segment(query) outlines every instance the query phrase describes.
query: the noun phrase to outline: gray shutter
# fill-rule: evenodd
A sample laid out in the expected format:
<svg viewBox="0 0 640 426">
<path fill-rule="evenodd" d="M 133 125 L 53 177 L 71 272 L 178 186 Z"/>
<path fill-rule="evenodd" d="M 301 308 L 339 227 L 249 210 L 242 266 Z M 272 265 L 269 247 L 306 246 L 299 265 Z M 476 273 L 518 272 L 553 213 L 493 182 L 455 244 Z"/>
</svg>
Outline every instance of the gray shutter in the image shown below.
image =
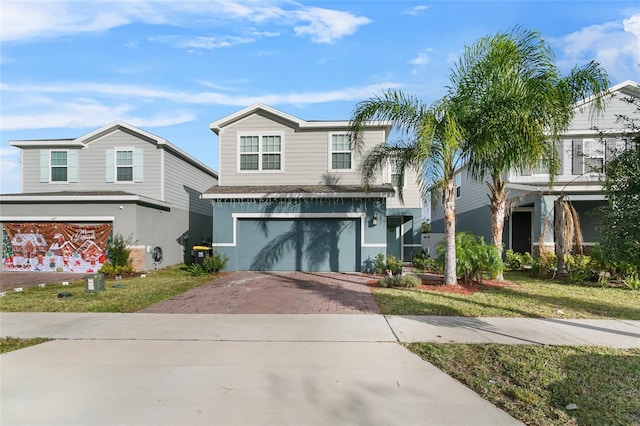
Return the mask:
<svg viewBox="0 0 640 426">
<path fill-rule="evenodd" d="M 137 149 L 133 148 L 133 178 L 134 182 L 143 182 L 143 175 L 144 177 L 143 168 L 143 157 L 144 149 Z"/>
<path fill-rule="evenodd" d="M 68 182 L 78 182 L 78 151 L 74 149 L 67 151 L 67 158 L 68 178 Z"/>
<path fill-rule="evenodd" d="M 563 176 L 564 172 L 564 140 L 560 139 L 561 140 L 556 140 L 554 144 L 556 152 L 557 157 L 558 155 L 559 163 L 559 167 L 558 174 Z"/>
<path fill-rule="evenodd" d="M 583 157 L 584 157 L 583 150 L 583 139 L 573 139 L 572 142 L 572 175 L 582 175 L 584 172 L 584 164 Z"/>
<path fill-rule="evenodd" d="M 41 148 L 40 153 L 40 182 L 45 183 L 49 182 L 49 151 Z"/>
<path fill-rule="evenodd" d="M 605 169 L 606 171 L 606 166 L 609 162 L 617 157 L 619 153 L 617 151 L 617 143 L 616 139 L 612 138 L 608 138 L 606 139 L 605 140 L 605 160 L 604 158 L 605 165 Z"/>
<path fill-rule="evenodd" d="M 106 149 L 105 154 L 106 179 L 106 183 L 107 182 L 113 183 L 115 181 L 114 174 L 115 162 L 115 158 L 113 149 Z"/>
</svg>

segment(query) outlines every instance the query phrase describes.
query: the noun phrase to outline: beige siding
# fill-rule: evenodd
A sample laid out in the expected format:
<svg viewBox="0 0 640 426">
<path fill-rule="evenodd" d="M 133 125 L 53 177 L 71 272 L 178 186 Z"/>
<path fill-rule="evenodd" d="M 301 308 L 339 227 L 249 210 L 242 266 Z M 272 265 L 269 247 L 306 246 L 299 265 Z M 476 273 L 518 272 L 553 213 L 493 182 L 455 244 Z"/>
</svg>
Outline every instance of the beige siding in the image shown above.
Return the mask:
<svg viewBox="0 0 640 426">
<path fill-rule="evenodd" d="M 318 129 L 297 131 L 288 124 L 279 122 L 260 114 L 254 114 L 224 128 L 220 135 L 220 175 L 221 185 L 229 186 L 238 185 L 278 185 L 291 184 L 314 185 L 331 183 L 350 184 L 359 184 L 361 180 L 359 172 L 360 158 L 354 155 L 354 164 L 353 171 L 330 171 L 329 162 L 329 134 L 346 129 Z M 283 142 L 283 171 L 255 172 L 238 171 L 238 133 L 246 134 L 251 132 L 262 133 L 274 132 L 284 135 Z M 369 149 L 377 144 L 385 142 L 385 135 L 383 130 L 372 130 L 365 133 L 365 149 Z"/>
<path fill-rule="evenodd" d="M 387 208 L 422 208 L 421 194 L 419 185 L 416 179 L 418 175 L 412 171 L 407 171 L 405 177 L 405 184 L 403 188 L 403 202 L 400 201 L 397 195 L 387 200 Z M 382 183 L 391 183 L 391 171 L 386 167 L 383 173 L 384 178 Z"/>
<path fill-rule="evenodd" d="M 200 194 L 216 184 L 216 179 L 209 174 L 195 168 L 184 160 L 169 152 L 165 152 L 165 201 L 172 206 L 177 206 L 183 209 L 206 215 L 211 215 L 212 213 L 210 201 L 199 199 Z"/>
</svg>

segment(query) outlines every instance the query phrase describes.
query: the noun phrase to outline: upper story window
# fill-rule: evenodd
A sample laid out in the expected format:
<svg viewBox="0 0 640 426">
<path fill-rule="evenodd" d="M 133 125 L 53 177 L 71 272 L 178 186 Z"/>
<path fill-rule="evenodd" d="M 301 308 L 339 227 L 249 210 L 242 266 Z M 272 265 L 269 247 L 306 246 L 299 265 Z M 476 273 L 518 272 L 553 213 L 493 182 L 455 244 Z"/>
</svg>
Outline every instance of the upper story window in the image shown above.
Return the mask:
<svg viewBox="0 0 640 426">
<path fill-rule="evenodd" d="M 331 170 L 352 170 L 352 145 L 350 136 L 346 133 L 330 134 L 330 156 Z"/>
<path fill-rule="evenodd" d="M 404 187 L 404 179 L 402 175 L 395 164 L 390 165 L 390 181 L 393 187 L 395 188 Z"/>
<path fill-rule="evenodd" d="M 455 180 L 456 199 L 461 197 L 461 186 L 462 182 L 461 175 L 460 173 L 457 173 L 454 178 Z"/>
<path fill-rule="evenodd" d="M 116 171 L 116 182 L 133 182 L 133 172 L 134 168 L 133 157 L 133 150 L 116 150 L 116 159 L 115 163 Z"/>
<path fill-rule="evenodd" d="M 68 153 L 65 149 L 65 151 L 50 151 L 50 182 L 68 182 Z"/>
<path fill-rule="evenodd" d="M 602 173 L 604 164 L 604 149 L 603 144 L 599 141 L 592 139 L 584 139 L 584 148 L 583 152 L 584 156 L 584 172 L 591 172 Z"/>
<path fill-rule="evenodd" d="M 105 160 L 106 172 L 105 181 L 112 183 L 138 183 L 143 182 L 144 172 L 143 166 L 144 150 L 139 148 L 127 147 L 117 147 L 113 148 L 107 148 L 105 152 Z"/>
<path fill-rule="evenodd" d="M 277 171 L 282 170 L 282 158 L 283 136 L 275 134 L 266 134 L 262 135 L 241 135 L 239 138 L 239 170 L 244 171 Z"/>
</svg>

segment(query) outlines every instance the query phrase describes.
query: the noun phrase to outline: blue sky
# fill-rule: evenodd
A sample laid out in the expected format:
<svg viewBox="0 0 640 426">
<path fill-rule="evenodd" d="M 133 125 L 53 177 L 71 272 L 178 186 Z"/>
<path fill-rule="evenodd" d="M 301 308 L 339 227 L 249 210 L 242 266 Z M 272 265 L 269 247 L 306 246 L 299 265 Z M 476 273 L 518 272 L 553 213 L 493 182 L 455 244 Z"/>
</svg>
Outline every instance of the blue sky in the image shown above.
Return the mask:
<svg viewBox="0 0 640 426">
<path fill-rule="evenodd" d="M 79 137 L 114 120 L 121 120 L 163 137 L 218 171 L 217 138 L 208 128 L 209 123 L 258 101 L 306 120 L 348 120 L 356 103 L 388 88 L 400 88 L 430 103 L 443 95 L 451 66 L 465 46 L 488 34 L 509 30 L 516 25 L 541 32 L 554 51 L 557 65 L 566 73 L 571 67 L 596 59 L 608 70 L 612 84 L 627 80 L 640 80 L 640 3 L 633 1 L 354 1 L 65 1 L 0 1 L 0 131 L 0 193 L 20 192 L 19 151 L 8 144 L 9 140 Z"/>
</svg>

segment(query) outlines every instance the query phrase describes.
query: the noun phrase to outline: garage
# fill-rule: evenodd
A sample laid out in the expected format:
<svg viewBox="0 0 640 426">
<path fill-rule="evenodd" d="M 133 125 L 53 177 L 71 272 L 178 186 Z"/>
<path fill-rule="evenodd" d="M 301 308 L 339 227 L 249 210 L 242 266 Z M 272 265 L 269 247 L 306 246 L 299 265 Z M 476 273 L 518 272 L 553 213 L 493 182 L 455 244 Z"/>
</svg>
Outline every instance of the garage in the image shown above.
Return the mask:
<svg viewBox="0 0 640 426">
<path fill-rule="evenodd" d="M 361 263 L 360 234 L 360 219 L 315 218 L 295 219 L 238 219 L 237 228 L 237 270 L 285 271 L 330 271 L 334 272 L 357 271 Z"/>
</svg>

